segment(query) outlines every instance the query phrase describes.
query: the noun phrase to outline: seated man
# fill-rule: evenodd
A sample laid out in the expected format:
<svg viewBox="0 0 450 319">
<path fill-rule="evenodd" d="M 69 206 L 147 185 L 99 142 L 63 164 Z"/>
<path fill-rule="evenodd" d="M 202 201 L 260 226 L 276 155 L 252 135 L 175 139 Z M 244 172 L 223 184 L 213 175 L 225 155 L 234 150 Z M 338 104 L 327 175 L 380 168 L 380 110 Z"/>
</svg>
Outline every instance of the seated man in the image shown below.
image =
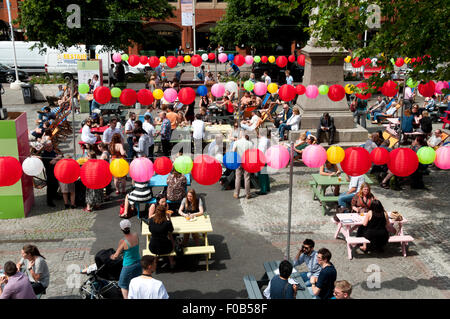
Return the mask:
<svg viewBox="0 0 450 319">
<path fill-rule="evenodd" d="M 339 213 L 348 212 L 348 208 L 350 208 L 350 203 L 354 196 L 360 189 L 362 185 L 365 181 L 364 175 L 357 176 L 353 176 L 349 179 L 348 175 L 346 175 L 347 181 L 350 181 L 349 185 L 348 190 L 347 192 L 340 195 L 339 194 L 338 201 L 338 207 L 337 212 Z M 339 221 L 336 216 L 334 216 L 336 221 Z"/>
<path fill-rule="evenodd" d="M 285 132 L 286 130 L 290 130 L 294 131 L 299 130 L 301 121 L 301 118 L 300 113 L 298 108 L 294 108 L 293 110 L 293 114 L 292 115 L 284 125 L 284 123 L 280 124 L 279 129 L 279 140 L 281 141 L 285 139 Z"/>
<path fill-rule="evenodd" d="M 307 287 L 311 287 L 311 283 L 316 283 L 320 273 L 321 269 L 320 265 L 318 264 L 317 257 L 317 253 L 314 249 L 315 244 L 313 240 L 309 239 L 305 239 L 301 248 L 297 254 L 294 260 L 294 267 L 305 263 L 308 269 L 308 272 L 301 272 L 300 274 Z"/>
<path fill-rule="evenodd" d="M 261 115 L 259 111 L 254 110 L 251 114 L 252 114 L 252 118 L 250 120 L 242 121 L 241 124 L 241 128 L 248 131 L 253 131 L 258 127 L 259 127 L 261 121 Z"/>
<path fill-rule="evenodd" d="M 395 113 L 401 108 L 403 103 L 404 103 L 403 100 L 398 103 L 392 102 L 385 112 L 375 112 L 374 115 L 374 121 L 371 123 L 376 124 L 374 123 L 379 123 L 386 118 L 393 118 Z"/>
<path fill-rule="evenodd" d="M 440 129 L 436 129 L 433 134 L 428 140 L 427 142 L 428 146 L 433 147 L 433 148 L 440 145 L 442 141 L 442 132 Z"/>
<path fill-rule="evenodd" d="M 320 119 L 319 124 L 317 131 L 317 144 L 320 144 L 320 134 L 323 132 L 328 132 L 329 134 L 329 140 L 328 145 L 330 145 L 334 144 L 334 137 L 336 130 L 334 123 L 334 119 L 328 114 L 330 113 L 323 113 L 323 115 Z"/>
<path fill-rule="evenodd" d="M 331 252 L 325 248 L 321 248 L 317 254 L 317 260 L 321 268 L 322 268 L 319 275 L 316 283 L 311 283 L 312 286 L 307 288 L 313 296 L 316 296 L 316 299 L 332 299 L 334 290 L 334 285 L 337 276 L 337 272 L 334 266 L 330 261 L 332 256 Z"/>
<path fill-rule="evenodd" d="M 382 96 L 378 96 L 377 101 L 378 102 L 368 108 L 368 112 L 371 112 L 374 123 L 375 121 L 375 113 L 382 113 L 385 111 L 386 103 L 384 100 Z"/>
<path fill-rule="evenodd" d="M 50 106 L 56 106 L 56 104 L 55 103 L 63 96 L 64 92 L 63 85 L 58 85 L 58 92 L 53 96 L 46 96 L 46 99 Z"/>
<path fill-rule="evenodd" d="M 292 273 L 293 267 L 291 263 L 287 260 L 283 260 L 279 266 L 279 275 L 272 278 L 267 287 L 264 291 L 264 296 L 268 299 L 296 299 L 296 294 L 298 288 L 294 280 L 289 278 Z"/>
<path fill-rule="evenodd" d="M 436 102 L 434 98 L 434 96 L 430 97 L 426 97 L 424 102 L 423 107 L 425 109 L 429 112 L 433 112 L 435 110 L 436 106 Z"/>
<path fill-rule="evenodd" d="M 342 281 L 336 281 L 334 286 L 335 286 L 333 294 L 335 296 L 330 299 L 351 299 L 350 294 L 351 296 L 352 290 L 352 286 L 349 282 L 345 280 L 340 280 Z"/>
<path fill-rule="evenodd" d="M 276 128 L 280 128 L 278 127 L 282 124 L 286 124 L 286 123 L 292 115 L 293 113 L 292 109 L 290 108 L 288 103 L 284 102 L 283 101 L 282 107 L 283 105 L 283 110 L 277 117 L 274 121 L 274 124 Z"/>
<path fill-rule="evenodd" d="M 36 120 L 36 124 L 37 124 L 42 128 L 44 122 L 53 120 L 57 117 L 56 116 L 53 112 L 52 114 L 50 107 L 47 106 L 42 109 L 43 110 L 37 111 L 38 115 L 38 120 Z"/>
<path fill-rule="evenodd" d="M 45 121 L 44 123 L 43 121 L 43 127 L 39 126 L 34 130 L 30 133 L 29 139 L 32 140 L 38 140 L 42 138 L 46 130 L 50 127 L 50 123 L 49 121 Z"/>
<path fill-rule="evenodd" d="M 261 108 L 262 100 L 262 99 L 254 94 L 254 95 L 251 96 L 250 108 L 251 107 L 257 107 L 255 108 L 259 109 Z"/>
<path fill-rule="evenodd" d="M 4 268 L 5 276 L 0 277 L 0 299 L 36 299 L 36 296 L 33 290 L 31 283 L 26 275 L 18 271 L 16 264 L 11 261 L 5 262 Z"/>
<path fill-rule="evenodd" d="M 241 109 L 242 110 L 243 110 L 248 107 L 251 102 L 252 99 L 251 98 L 250 92 L 246 91 L 240 101 Z"/>
</svg>

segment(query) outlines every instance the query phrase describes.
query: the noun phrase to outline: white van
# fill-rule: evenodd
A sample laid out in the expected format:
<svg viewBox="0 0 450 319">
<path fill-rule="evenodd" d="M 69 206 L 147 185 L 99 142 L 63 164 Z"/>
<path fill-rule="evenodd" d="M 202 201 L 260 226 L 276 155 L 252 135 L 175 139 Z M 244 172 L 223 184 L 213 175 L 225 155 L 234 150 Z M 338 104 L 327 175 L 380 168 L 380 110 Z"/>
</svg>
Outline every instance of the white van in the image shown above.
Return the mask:
<svg viewBox="0 0 450 319">
<path fill-rule="evenodd" d="M 30 48 L 39 42 L 35 42 L 15 41 L 15 47 L 17 64 L 18 68 L 29 73 L 40 73 L 45 71 L 45 54 L 40 54 L 38 48 L 32 49 Z M 10 66 L 10 67 L 14 67 L 14 56 L 12 44 L 12 41 L 0 41 L 0 63 Z"/>
</svg>

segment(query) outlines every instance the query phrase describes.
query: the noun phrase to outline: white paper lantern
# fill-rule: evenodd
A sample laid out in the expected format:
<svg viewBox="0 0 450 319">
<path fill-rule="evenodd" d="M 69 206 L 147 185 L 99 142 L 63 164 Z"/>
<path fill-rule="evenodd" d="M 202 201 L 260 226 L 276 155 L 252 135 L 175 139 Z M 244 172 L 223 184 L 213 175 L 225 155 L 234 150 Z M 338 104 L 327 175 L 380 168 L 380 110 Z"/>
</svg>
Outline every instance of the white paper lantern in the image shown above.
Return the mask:
<svg viewBox="0 0 450 319">
<path fill-rule="evenodd" d="M 371 58 L 372 65 L 373 67 L 377 67 L 377 58 L 373 58 L 372 60 Z"/>
<path fill-rule="evenodd" d="M 236 83 L 232 81 L 230 81 L 225 84 L 225 90 L 228 90 L 230 93 L 235 92 L 237 95 L 238 91 L 238 87 Z"/>
<path fill-rule="evenodd" d="M 203 53 L 201 57 L 202 59 L 202 60 L 206 62 L 208 59 L 208 54 L 204 53 L 204 55 Z"/>
<path fill-rule="evenodd" d="M 38 175 L 43 171 L 44 167 L 43 163 L 40 158 L 34 157 L 31 157 L 27 158 L 23 161 L 22 166 L 23 172 L 27 175 L 32 176 L 36 176 Z"/>
</svg>

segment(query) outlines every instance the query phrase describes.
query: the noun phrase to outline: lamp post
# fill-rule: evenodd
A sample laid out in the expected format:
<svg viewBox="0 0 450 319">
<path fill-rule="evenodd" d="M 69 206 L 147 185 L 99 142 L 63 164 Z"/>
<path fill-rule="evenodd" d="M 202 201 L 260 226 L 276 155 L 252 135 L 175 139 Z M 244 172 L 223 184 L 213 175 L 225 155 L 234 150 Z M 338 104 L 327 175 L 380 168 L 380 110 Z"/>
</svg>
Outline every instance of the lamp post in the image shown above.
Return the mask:
<svg viewBox="0 0 450 319">
<path fill-rule="evenodd" d="M 13 50 L 14 60 L 16 79 L 16 81 L 10 84 L 10 88 L 13 89 L 17 90 L 21 89 L 21 84 L 23 84 L 19 79 L 18 72 L 16 54 L 14 38 L 14 31 L 12 23 L 10 7 L 10 2 L 11 1 L 7 0 L 7 5 L 8 15 L 11 32 L 11 37 Z"/>
<path fill-rule="evenodd" d="M 195 14 L 196 4 L 196 0 L 192 0 L 192 19 L 193 37 L 193 55 L 197 54 L 196 53 L 196 25 Z M 196 80 L 196 67 L 194 67 L 194 71 L 193 80 Z"/>
</svg>

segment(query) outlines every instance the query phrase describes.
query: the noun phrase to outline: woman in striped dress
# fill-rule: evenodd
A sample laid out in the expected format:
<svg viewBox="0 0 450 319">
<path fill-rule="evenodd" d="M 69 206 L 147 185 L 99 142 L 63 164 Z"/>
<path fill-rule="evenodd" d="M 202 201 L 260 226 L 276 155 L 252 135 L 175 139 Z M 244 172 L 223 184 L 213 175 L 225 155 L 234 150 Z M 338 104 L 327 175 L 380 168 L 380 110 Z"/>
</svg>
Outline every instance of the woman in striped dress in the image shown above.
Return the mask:
<svg viewBox="0 0 450 319">
<path fill-rule="evenodd" d="M 133 189 L 130 193 L 126 195 L 125 199 L 123 216 L 127 216 L 128 215 L 128 211 L 129 209 L 134 210 L 135 208 L 134 204 L 136 203 L 138 204 L 150 201 L 153 197 L 152 189 L 149 185 L 149 181 L 145 181 L 147 182 L 135 182 L 134 185 Z"/>
</svg>

